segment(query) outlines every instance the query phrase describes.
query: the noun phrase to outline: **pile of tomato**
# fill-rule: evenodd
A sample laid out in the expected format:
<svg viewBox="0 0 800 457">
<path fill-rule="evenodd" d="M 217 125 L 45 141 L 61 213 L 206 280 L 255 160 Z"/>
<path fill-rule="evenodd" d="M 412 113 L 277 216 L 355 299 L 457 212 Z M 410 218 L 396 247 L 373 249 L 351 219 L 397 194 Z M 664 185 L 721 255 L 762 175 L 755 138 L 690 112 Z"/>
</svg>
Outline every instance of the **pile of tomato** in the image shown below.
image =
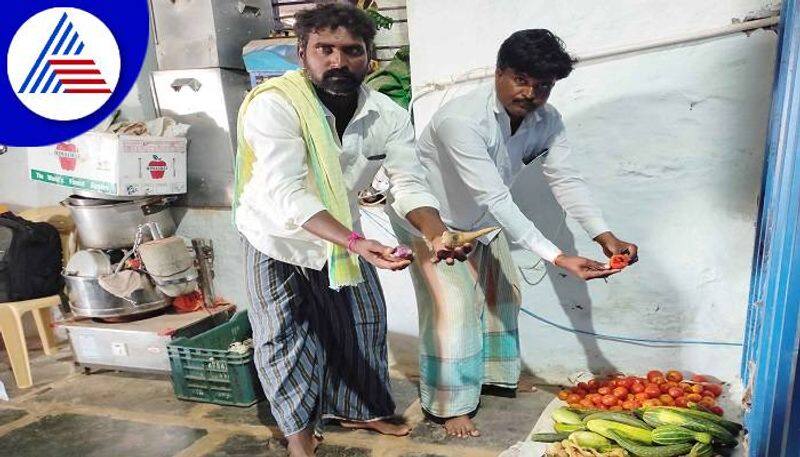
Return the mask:
<svg viewBox="0 0 800 457">
<path fill-rule="evenodd" d="M 586 382 L 581 382 L 570 389 L 560 391 L 558 397 L 573 407 L 616 411 L 633 410 L 646 406 L 663 406 L 696 407 L 719 415 L 723 415 L 723 409 L 717 405 L 717 398 L 722 394 L 723 388 L 721 384 L 711 382 L 704 376 L 695 374 L 686 380 L 680 371 L 670 370 L 665 373 L 658 370 L 651 370 L 646 377 L 627 376 L 620 374 L 603 378 L 596 378 Z"/>
</svg>

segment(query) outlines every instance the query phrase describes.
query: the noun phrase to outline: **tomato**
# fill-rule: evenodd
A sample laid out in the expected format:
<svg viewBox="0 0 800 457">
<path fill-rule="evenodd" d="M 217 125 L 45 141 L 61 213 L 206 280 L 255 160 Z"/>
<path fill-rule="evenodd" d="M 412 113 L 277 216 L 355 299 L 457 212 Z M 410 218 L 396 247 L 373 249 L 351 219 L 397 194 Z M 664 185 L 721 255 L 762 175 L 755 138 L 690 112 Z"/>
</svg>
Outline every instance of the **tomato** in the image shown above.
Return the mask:
<svg viewBox="0 0 800 457">
<path fill-rule="evenodd" d="M 709 391 L 714 393 L 716 397 L 717 397 L 722 394 L 723 388 L 720 384 L 712 383 L 706 383 L 708 384 L 703 384 L 704 388 Z"/>
<path fill-rule="evenodd" d="M 610 411 L 622 411 L 624 410 L 622 406 L 620 405 L 614 405 L 609 408 Z"/>
<path fill-rule="evenodd" d="M 670 381 L 679 382 L 683 380 L 683 376 L 681 372 L 676 370 L 668 370 L 666 374 L 666 378 Z"/>
<path fill-rule="evenodd" d="M 689 391 L 691 390 L 692 384 L 684 382 L 680 382 L 679 384 L 678 382 L 678 387 L 679 387 L 685 391 Z"/>
<path fill-rule="evenodd" d="M 665 406 L 675 406 L 675 402 L 674 398 L 666 394 L 665 394 L 658 398 L 662 403 Z"/>
<path fill-rule="evenodd" d="M 590 399 L 586 398 L 585 398 L 580 401 L 580 405 L 583 407 L 589 408 L 593 408 L 594 406 L 593 402 Z"/>
<path fill-rule="evenodd" d="M 582 399 L 581 397 L 576 394 L 573 393 L 568 396 L 567 401 L 569 403 L 579 403 Z"/>
<path fill-rule="evenodd" d="M 579 389 L 588 390 L 588 384 L 585 382 L 580 382 L 575 386 Z"/>
<path fill-rule="evenodd" d="M 705 376 L 698 374 L 696 374 L 691 377 L 691 380 L 699 383 L 708 382 L 708 380 Z"/>
<path fill-rule="evenodd" d="M 629 393 L 626 397 L 625 399 L 629 401 L 631 401 L 635 400 L 635 395 L 631 393 Z"/>
<path fill-rule="evenodd" d="M 567 400 L 570 394 L 569 392 L 565 390 L 561 390 L 558 394 L 558 398 L 561 400 Z"/>
<path fill-rule="evenodd" d="M 684 396 L 680 396 L 675 399 L 675 405 L 679 407 L 686 407 L 687 405 L 687 398 Z"/>
<path fill-rule="evenodd" d="M 617 399 L 618 398 L 612 395 L 604 395 L 602 399 L 602 404 L 608 406 L 612 406 L 617 404 Z"/>
<path fill-rule="evenodd" d="M 687 402 L 699 402 L 702 400 L 702 396 L 699 394 L 694 393 L 686 395 Z"/>
<path fill-rule="evenodd" d="M 597 393 L 601 395 L 608 395 L 612 392 L 612 388 L 610 387 L 602 387 L 598 389 Z"/>
<path fill-rule="evenodd" d="M 616 382 L 616 386 L 619 387 L 623 387 L 627 389 L 629 389 L 633 381 L 629 379 L 625 378 L 626 379 L 618 379 Z"/>
<path fill-rule="evenodd" d="M 643 402 L 649 399 L 650 398 L 647 393 L 643 392 L 639 393 L 636 393 L 634 397 L 637 402 Z"/>
<path fill-rule="evenodd" d="M 718 406 L 714 406 L 710 408 L 711 412 L 720 416 L 722 416 L 724 413 L 724 409 Z"/>
<path fill-rule="evenodd" d="M 663 378 L 664 374 L 660 371 L 656 370 L 652 370 L 647 373 L 647 380 L 654 383 L 653 379 L 656 378 Z"/>
<path fill-rule="evenodd" d="M 597 405 L 601 405 L 603 396 L 598 394 L 596 394 L 596 396 L 591 399 L 594 404 Z"/>
<path fill-rule="evenodd" d="M 596 378 L 593 378 L 587 382 L 587 387 L 590 389 L 594 388 L 595 389 L 599 388 L 601 386 L 599 385 L 600 381 Z"/>
<path fill-rule="evenodd" d="M 622 403 L 622 408 L 626 410 L 632 410 L 636 408 L 636 405 L 634 401 L 626 401 Z"/>
<path fill-rule="evenodd" d="M 620 398 L 626 398 L 629 392 L 627 388 L 623 387 L 616 387 L 613 391 L 612 393 L 615 397 Z"/>
<path fill-rule="evenodd" d="M 703 397 L 707 397 L 716 398 L 717 396 L 715 393 L 709 390 L 704 390 L 700 393 Z"/>
<path fill-rule="evenodd" d="M 702 398 L 699 403 L 701 405 L 705 407 L 710 408 L 714 406 L 716 406 L 716 402 L 714 398 L 710 397 L 702 397 Z"/>
<path fill-rule="evenodd" d="M 646 386 L 642 383 L 637 381 L 631 385 L 631 391 L 635 393 L 639 393 L 644 391 Z"/>
<path fill-rule="evenodd" d="M 648 384 L 645 388 L 644 393 L 647 394 L 648 398 L 654 398 L 660 395 L 661 391 L 658 385 L 654 384 Z"/>
<path fill-rule="evenodd" d="M 663 377 L 659 377 L 657 376 L 650 380 L 650 382 L 660 385 L 666 382 L 666 379 Z"/>
<path fill-rule="evenodd" d="M 630 256 L 626 254 L 616 254 L 611 256 L 609 260 L 609 264 L 610 268 L 615 269 L 622 269 L 626 268 L 629 264 L 630 260 Z"/>
<path fill-rule="evenodd" d="M 684 395 L 684 394 L 683 390 L 677 387 L 671 387 L 668 391 L 669 395 L 674 398 L 678 398 Z"/>
<path fill-rule="evenodd" d="M 696 384 L 695 384 L 691 386 L 691 389 L 692 393 L 699 394 L 701 394 L 703 390 L 704 390 L 702 385 Z"/>
<path fill-rule="evenodd" d="M 649 399 L 643 402 L 642 405 L 645 406 L 662 406 L 662 404 L 658 399 L 652 398 L 654 399 Z"/>
<path fill-rule="evenodd" d="M 583 389 L 577 389 L 574 393 L 582 397 L 585 397 L 588 393 L 588 391 Z"/>
</svg>

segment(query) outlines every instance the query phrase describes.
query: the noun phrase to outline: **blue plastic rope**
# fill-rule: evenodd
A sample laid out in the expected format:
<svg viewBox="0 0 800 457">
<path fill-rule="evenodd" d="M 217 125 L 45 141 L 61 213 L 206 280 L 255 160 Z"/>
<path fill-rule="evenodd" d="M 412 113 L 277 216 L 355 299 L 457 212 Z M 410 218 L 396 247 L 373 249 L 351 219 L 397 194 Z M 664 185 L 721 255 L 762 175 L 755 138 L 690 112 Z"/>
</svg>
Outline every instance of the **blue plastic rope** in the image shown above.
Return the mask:
<svg viewBox="0 0 800 457">
<path fill-rule="evenodd" d="M 696 340 L 663 340 L 657 339 L 635 338 L 622 336 L 601 334 L 593 332 L 577 329 L 556 323 L 536 314 L 525 308 L 520 308 L 523 313 L 543 323 L 567 332 L 592 336 L 598 339 L 623 343 L 646 344 L 669 346 L 688 345 L 722 346 L 733 347 L 742 347 L 744 343 L 738 342 L 723 342 Z M 388 235 L 396 239 L 396 237 L 391 230 L 387 229 L 379 218 L 367 211 L 360 211 L 366 215 Z"/>
<path fill-rule="evenodd" d="M 599 339 L 627 343 L 640 343 L 664 345 L 697 345 L 720 346 L 725 346 L 740 347 L 744 345 L 740 342 L 722 342 L 695 340 L 667 340 L 636 338 L 601 334 L 577 329 L 565 326 L 551 321 L 532 312 L 525 308 L 521 308 L 522 312 L 546 324 L 568 332 L 593 336 Z"/>
</svg>

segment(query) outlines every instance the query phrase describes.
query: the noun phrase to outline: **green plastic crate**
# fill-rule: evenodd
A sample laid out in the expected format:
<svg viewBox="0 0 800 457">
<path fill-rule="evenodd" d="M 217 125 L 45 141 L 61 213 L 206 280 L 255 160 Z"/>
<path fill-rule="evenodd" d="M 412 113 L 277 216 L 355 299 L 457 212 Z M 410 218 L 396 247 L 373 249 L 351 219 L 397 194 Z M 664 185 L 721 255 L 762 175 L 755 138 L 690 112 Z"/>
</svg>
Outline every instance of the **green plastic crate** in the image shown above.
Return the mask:
<svg viewBox="0 0 800 457">
<path fill-rule="evenodd" d="M 167 345 L 171 366 L 171 377 L 176 396 L 181 399 L 215 404 L 248 407 L 264 398 L 253 360 L 253 349 L 246 354 L 239 354 L 227 351 L 231 343 L 251 338 L 252 332 L 246 310 L 236 313 L 228 322 L 193 337 L 175 339 Z"/>
</svg>

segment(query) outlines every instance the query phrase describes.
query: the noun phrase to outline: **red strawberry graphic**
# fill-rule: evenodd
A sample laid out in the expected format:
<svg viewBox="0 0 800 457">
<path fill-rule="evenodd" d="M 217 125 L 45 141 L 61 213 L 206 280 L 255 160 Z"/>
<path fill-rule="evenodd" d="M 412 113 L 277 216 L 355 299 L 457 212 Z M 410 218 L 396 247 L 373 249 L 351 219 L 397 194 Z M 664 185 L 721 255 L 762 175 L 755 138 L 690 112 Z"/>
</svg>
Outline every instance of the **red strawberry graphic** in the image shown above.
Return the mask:
<svg viewBox="0 0 800 457">
<path fill-rule="evenodd" d="M 162 179 L 164 175 L 167 168 L 167 163 L 157 156 L 153 154 L 153 159 L 148 164 L 147 169 L 150 173 L 152 179 Z"/>
<path fill-rule="evenodd" d="M 76 145 L 69 143 L 60 143 L 56 145 L 55 152 L 56 155 L 59 159 L 60 165 L 63 170 L 70 171 L 75 170 L 78 154 Z"/>
</svg>

